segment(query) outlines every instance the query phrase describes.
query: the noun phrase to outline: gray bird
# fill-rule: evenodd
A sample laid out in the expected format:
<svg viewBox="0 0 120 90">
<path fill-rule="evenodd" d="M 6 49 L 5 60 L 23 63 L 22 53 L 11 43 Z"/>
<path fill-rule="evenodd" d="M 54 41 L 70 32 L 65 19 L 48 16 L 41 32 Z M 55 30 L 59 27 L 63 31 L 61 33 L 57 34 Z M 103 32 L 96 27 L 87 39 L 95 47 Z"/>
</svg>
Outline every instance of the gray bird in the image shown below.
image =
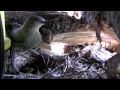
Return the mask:
<svg viewBox="0 0 120 90">
<path fill-rule="evenodd" d="M 42 38 L 40 33 L 39 30 L 45 23 L 46 22 L 45 19 L 40 16 L 34 15 L 30 17 L 29 17 L 27 21 L 21 26 L 16 24 L 15 22 L 13 26 L 14 28 L 10 31 L 8 30 L 9 37 L 10 37 L 13 42 L 14 45 L 22 45 L 25 49 L 29 49 L 37 46 L 38 44 L 39 46 L 41 42 L 42 44 Z"/>
<path fill-rule="evenodd" d="M 34 15 L 30 17 L 29 17 L 27 21 L 22 25 L 21 25 L 17 23 L 12 23 L 12 27 L 14 27 L 10 30 L 7 30 L 8 35 L 11 39 L 12 43 L 10 50 L 10 55 L 12 66 L 13 72 L 16 73 L 16 71 L 14 65 L 14 46 L 18 46 L 19 45 L 26 50 L 36 47 L 41 45 L 43 41 L 42 38 L 41 34 L 39 29 L 46 23 L 45 19 L 40 16 Z"/>
</svg>

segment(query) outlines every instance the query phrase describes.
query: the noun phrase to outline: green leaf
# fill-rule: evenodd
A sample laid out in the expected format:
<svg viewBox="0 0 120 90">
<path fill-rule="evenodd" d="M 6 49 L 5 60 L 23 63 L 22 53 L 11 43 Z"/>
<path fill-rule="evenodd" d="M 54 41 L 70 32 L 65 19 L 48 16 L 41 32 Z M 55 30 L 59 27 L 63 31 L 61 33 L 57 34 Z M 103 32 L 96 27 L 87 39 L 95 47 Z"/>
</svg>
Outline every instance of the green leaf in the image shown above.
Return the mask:
<svg viewBox="0 0 120 90">
<path fill-rule="evenodd" d="M 6 50 L 10 48 L 11 44 L 11 40 L 9 38 L 5 38 L 4 41 L 4 50 Z"/>
</svg>

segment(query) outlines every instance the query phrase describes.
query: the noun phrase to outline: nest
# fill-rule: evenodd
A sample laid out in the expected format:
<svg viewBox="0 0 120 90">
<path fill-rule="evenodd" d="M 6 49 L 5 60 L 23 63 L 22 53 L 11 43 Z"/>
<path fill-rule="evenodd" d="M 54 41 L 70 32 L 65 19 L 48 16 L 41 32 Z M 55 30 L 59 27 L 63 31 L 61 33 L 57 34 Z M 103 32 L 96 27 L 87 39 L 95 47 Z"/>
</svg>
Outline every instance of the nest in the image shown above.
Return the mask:
<svg viewBox="0 0 120 90">
<path fill-rule="evenodd" d="M 99 78 L 106 79 L 107 77 L 107 76 L 105 72 L 106 68 L 104 64 L 106 63 L 101 61 L 100 62 L 100 58 L 95 56 L 93 56 L 91 55 L 93 50 L 89 51 L 88 48 L 90 46 L 79 46 L 79 50 L 81 51 L 75 51 L 68 54 L 62 56 L 58 56 L 52 53 L 51 51 L 43 49 L 37 48 L 39 49 L 32 49 L 28 51 L 24 51 L 16 52 L 17 50 L 15 51 L 16 53 L 14 63 L 14 68 L 17 72 L 18 75 L 12 75 L 8 74 L 7 69 L 6 71 L 5 78 L 11 77 L 13 79 L 33 79 L 31 78 L 38 79 L 101 79 Z M 106 60 L 107 60 L 115 54 L 110 54 L 108 59 L 107 57 Z M 77 47 L 71 46 L 71 48 L 75 48 Z M 106 59 L 104 58 L 103 58 L 104 60 Z M 13 70 L 12 73 L 14 73 Z M 8 66 L 7 64 L 6 66 Z M 102 61 L 102 58 L 101 59 Z"/>
</svg>

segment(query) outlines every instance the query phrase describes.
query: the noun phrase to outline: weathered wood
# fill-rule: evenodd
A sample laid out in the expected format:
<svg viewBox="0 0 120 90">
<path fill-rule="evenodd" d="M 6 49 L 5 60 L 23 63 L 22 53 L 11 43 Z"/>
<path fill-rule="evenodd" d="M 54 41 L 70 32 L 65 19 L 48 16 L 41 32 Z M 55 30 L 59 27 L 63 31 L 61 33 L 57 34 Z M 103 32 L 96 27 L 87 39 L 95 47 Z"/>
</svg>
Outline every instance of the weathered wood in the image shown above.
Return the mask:
<svg viewBox="0 0 120 90">
<path fill-rule="evenodd" d="M 66 33 L 58 34 L 54 36 L 52 41 L 52 45 L 54 45 L 55 42 L 55 45 L 58 41 L 58 43 L 62 43 L 66 44 L 64 45 L 64 49 L 66 49 L 68 50 L 67 46 L 71 46 L 70 45 L 74 46 L 78 45 L 82 45 L 89 44 L 87 45 L 96 44 L 97 42 L 96 35 L 94 31 L 81 31 L 77 32 L 70 32 Z M 102 32 L 101 34 L 102 42 L 101 41 L 102 47 L 103 47 L 118 53 L 120 52 L 120 48 L 119 48 L 120 46 L 119 41 L 118 41 L 114 38 L 113 38 L 110 36 Z M 58 47 L 59 49 L 62 47 Z M 67 50 L 63 50 L 65 51 Z"/>
</svg>

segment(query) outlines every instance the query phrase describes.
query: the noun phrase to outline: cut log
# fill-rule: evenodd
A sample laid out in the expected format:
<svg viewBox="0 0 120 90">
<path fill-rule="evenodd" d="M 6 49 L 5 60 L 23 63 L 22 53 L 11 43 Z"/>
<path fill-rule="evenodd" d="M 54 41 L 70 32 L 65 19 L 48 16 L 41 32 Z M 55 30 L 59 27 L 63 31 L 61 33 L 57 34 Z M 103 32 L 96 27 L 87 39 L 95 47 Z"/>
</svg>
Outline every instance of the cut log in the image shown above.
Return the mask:
<svg viewBox="0 0 120 90">
<path fill-rule="evenodd" d="M 95 44 L 97 43 L 96 36 L 95 32 L 91 31 L 87 31 L 83 32 L 72 32 L 59 34 L 54 36 L 51 44 L 53 45 L 50 47 L 56 50 L 54 47 L 57 47 L 57 50 L 59 50 L 59 53 L 64 53 L 62 54 L 69 53 L 70 53 L 71 50 L 67 47 L 70 46 L 82 45 L 89 44 L 87 45 Z M 117 42 L 119 41 L 111 37 L 104 33 L 101 33 L 102 43 L 101 42 L 102 46 L 103 47 L 113 51 L 114 52 L 115 52 L 119 53 L 120 51 L 120 42 Z M 54 51 L 53 49 L 52 51 Z M 61 50 L 62 49 L 64 50 Z"/>
</svg>

